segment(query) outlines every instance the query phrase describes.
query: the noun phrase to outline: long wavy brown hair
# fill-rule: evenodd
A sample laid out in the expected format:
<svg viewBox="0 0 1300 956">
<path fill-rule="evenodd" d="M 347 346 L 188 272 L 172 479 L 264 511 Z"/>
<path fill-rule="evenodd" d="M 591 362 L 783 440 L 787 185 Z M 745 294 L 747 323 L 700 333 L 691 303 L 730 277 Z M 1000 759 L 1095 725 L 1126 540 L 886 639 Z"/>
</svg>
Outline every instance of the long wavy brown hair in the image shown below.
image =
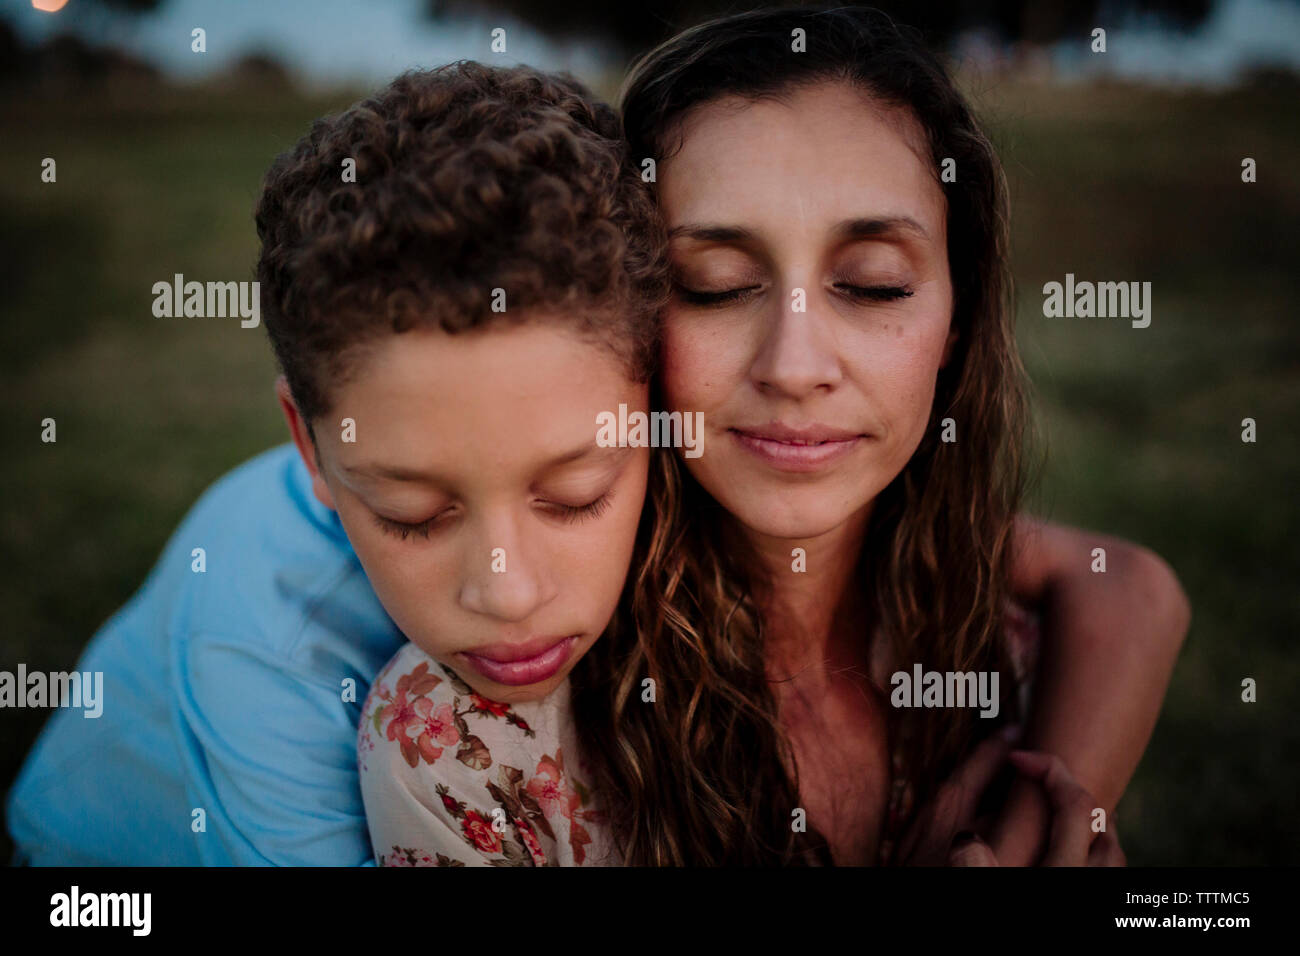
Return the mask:
<svg viewBox="0 0 1300 956">
<path fill-rule="evenodd" d="M 1006 185 L 996 154 L 944 67 L 920 36 L 876 10 L 799 8 L 738 14 L 692 27 L 643 56 L 632 68 L 622 99 L 623 124 L 633 160 L 671 156 L 683 117 L 695 107 L 726 94 L 758 99 L 808 82 L 850 82 L 885 103 L 910 109 L 925 131 L 938 180 L 939 158 L 955 159 L 958 181 L 942 185 L 948 200 L 948 248 L 958 340 L 949 363 L 940 371 L 926 436 L 905 468 L 876 500 L 866 533 L 858 578 L 879 634 L 893 643 L 894 657 L 940 671 L 1007 670 L 1001 625 L 1015 517 L 1025 484 L 1022 460 L 1027 418 L 1023 369 L 1015 346 L 1009 270 Z M 765 585 L 730 518 L 669 451 L 656 459 L 640 553 L 619 617 L 573 672 L 573 704 L 582 746 L 597 787 L 606 794 L 614 837 L 627 864 L 783 864 L 813 860 L 811 837 L 793 833 L 791 811 L 799 805 L 798 773 L 765 664 L 766 631 L 760 607 Z M 981 734 L 982 724 L 970 708 L 894 710 L 890 734 L 902 734 L 907 771 L 922 801 Z M 959 441 L 940 442 L 941 421 L 949 416 L 959 424 Z M 791 53 L 793 29 L 805 30 L 807 51 Z M 871 636 L 863 634 L 864 662 Z"/>
</svg>

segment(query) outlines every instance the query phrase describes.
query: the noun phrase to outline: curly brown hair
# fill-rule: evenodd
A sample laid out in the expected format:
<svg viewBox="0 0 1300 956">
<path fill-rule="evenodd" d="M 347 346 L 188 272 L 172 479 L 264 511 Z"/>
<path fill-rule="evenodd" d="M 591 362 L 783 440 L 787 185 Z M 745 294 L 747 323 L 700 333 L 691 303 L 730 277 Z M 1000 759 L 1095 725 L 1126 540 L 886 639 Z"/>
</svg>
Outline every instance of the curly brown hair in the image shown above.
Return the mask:
<svg viewBox="0 0 1300 956">
<path fill-rule="evenodd" d="M 308 424 L 330 410 L 330 386 L 343 382 L 365 344 L 382 335 L 426 326 L 454 333 L 508 317 L 555 314 L 610 344 L 639 382 L 652 373 L 658 307 L 668 293 L 663 239 L 650 193 L 629 160 L 616 113 L 573 78 L 525 68 L 492 68 L 468 60 L 428 71 L 406 72 L 381 91 L 337 115 L 315 120 L 309 133 L 272 163 L 254 214 L 262 246 L 257 268 L 266 327 L 295 401 Z M 507 313 L 493 312 L 495 290 L 504 290 Z M 355 182 L 343 181 L 346 159 L 355 161 Z"/>
</svg>

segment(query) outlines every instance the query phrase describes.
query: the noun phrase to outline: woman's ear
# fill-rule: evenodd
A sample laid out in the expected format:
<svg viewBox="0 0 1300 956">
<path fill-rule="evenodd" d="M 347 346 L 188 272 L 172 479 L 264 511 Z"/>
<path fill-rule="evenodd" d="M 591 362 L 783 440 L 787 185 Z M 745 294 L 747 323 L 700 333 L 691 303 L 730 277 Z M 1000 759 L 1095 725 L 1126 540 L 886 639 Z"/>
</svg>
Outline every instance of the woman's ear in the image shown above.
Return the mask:
<svg viewBox="0 0 1300 956">
<path fill-rule="evenodd" d="M 300 455 L 312 478 L 312 489 L 315 496 L 325 507 L 335 511 L 335 506 L 329 488 L 320 472 L 315 444 L 306 422 L 294 401 L 285 377 L 282 375 L 277 378 L 275 385 L 276 394 L 293 439 Z"/>
</svg>

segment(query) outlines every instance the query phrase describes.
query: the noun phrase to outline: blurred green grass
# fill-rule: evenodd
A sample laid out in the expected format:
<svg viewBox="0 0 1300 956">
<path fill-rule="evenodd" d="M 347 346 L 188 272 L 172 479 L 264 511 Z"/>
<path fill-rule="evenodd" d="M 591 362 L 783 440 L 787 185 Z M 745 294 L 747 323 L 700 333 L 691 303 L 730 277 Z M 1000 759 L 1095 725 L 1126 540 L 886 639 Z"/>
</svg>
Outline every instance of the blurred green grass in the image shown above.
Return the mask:
<svg viewBox="0 0 1300 956">
<path fill-rule="evenodd" d="M 1295 802 L 1300 731 L 1287 707 L 1300 683 L 1291 644 L 1300 615 L 1294 416 L 1300 394 L 1300 343 L 1289 311 L 1296 303 L 1294 243 L 1300 192 L 1289 170 L 1297 147 L 1293 89 L 1180 94 L 1111 86 L 987 85 L 973 94 L 1004 159 L 1014 198 L 1014 262 L 1020 293 L 1020 337 L 1048 455 L 1034 510 L 1052 518 L 1131 538 L 1159 552 L 1178 572 L 1193 603 L 1194 623 L 1154 739 L 1117 816 L 1131 864 L 1268 864 L 1300 862 Z M 263 330 L 240 329 L 237 320 L 153 318 L 151 285 L 178 272 L 199 280 L 251 278 L 256 249 L 251 210 L 269 160 L 306 130 L 312 118 L 346 105 L 352 98 L 163 90 L 141 102 L 91 96 L 54 102 L 9 99 L 0 117 L 0 370 L 2 374 L 0 599 L 10 610 L 0 642 L 0 669 L 68 670 L 91 634 L 137 588 L 172 529 L 198 494 L 224 471 L 286 437 L 270 390 L 274 372 Z M 1041 285 L 1068 272 L 1080 279 L 1152 281 L 1153 324 L 1139 331 L 1122 320 L 1042 318 Z M 0 789 L 8 787 L 46 714 L 8 711 L 0 751 Z M 1249 675 L 1259 681 L 1259 703 L 1240 703 L 1240 680 Z M 1258 444 L 1240 442 L 1240 420 L 1250 415 L 1260 423 Z M 1259 183 L 1240 183 L 1243 156 L 1259 161 Z M 58 160 L 58 184 L 40 183 L 40 159 Z M 40 442 L 40 421 L 57 419 L 58 443 Z"/>
</svg>

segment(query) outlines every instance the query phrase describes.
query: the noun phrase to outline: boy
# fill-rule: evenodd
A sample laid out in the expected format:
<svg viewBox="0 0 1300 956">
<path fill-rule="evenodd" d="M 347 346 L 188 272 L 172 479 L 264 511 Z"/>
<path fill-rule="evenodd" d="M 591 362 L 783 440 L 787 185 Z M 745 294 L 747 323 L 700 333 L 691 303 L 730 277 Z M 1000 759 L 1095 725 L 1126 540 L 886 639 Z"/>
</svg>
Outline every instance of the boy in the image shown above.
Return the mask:
<svg viewBox="0 0 1300 956">
<path fill-rule="evenodd" d="M 466 63 L 406 76 L 341 116 L 326 118 L 271 168 L 257 211 L 263 315 L 284 376 L 276 389 L 296 444 L 266 452 L 214 484 L 184 520 L 139 593 L 91 640 L 79 667 L 104 673 L 103 715 L 92 721 L 66 710 L 52 715 L 11 794 L 7 814 L 20 859 L 39 865 L 366 864 L 372 859 L 358 783 L 355 729 L 371 680 L 408 638 L 425 644 L 515 642 L 521 627 L 576 635 L 569 665 L 599 636 L 622 591 L 644 497 L 648 450 L 596 446 L 596 415 L 603 409 L 646 406 L 656 307 L 667 282 L 651 197 L 624 154 L 617 116 L 570 79 Z M 343 160 L 356 159 L 356 182 L 343 182 Z M 453 488 L 469 462 L 478 472 Z"/>
</svg>

